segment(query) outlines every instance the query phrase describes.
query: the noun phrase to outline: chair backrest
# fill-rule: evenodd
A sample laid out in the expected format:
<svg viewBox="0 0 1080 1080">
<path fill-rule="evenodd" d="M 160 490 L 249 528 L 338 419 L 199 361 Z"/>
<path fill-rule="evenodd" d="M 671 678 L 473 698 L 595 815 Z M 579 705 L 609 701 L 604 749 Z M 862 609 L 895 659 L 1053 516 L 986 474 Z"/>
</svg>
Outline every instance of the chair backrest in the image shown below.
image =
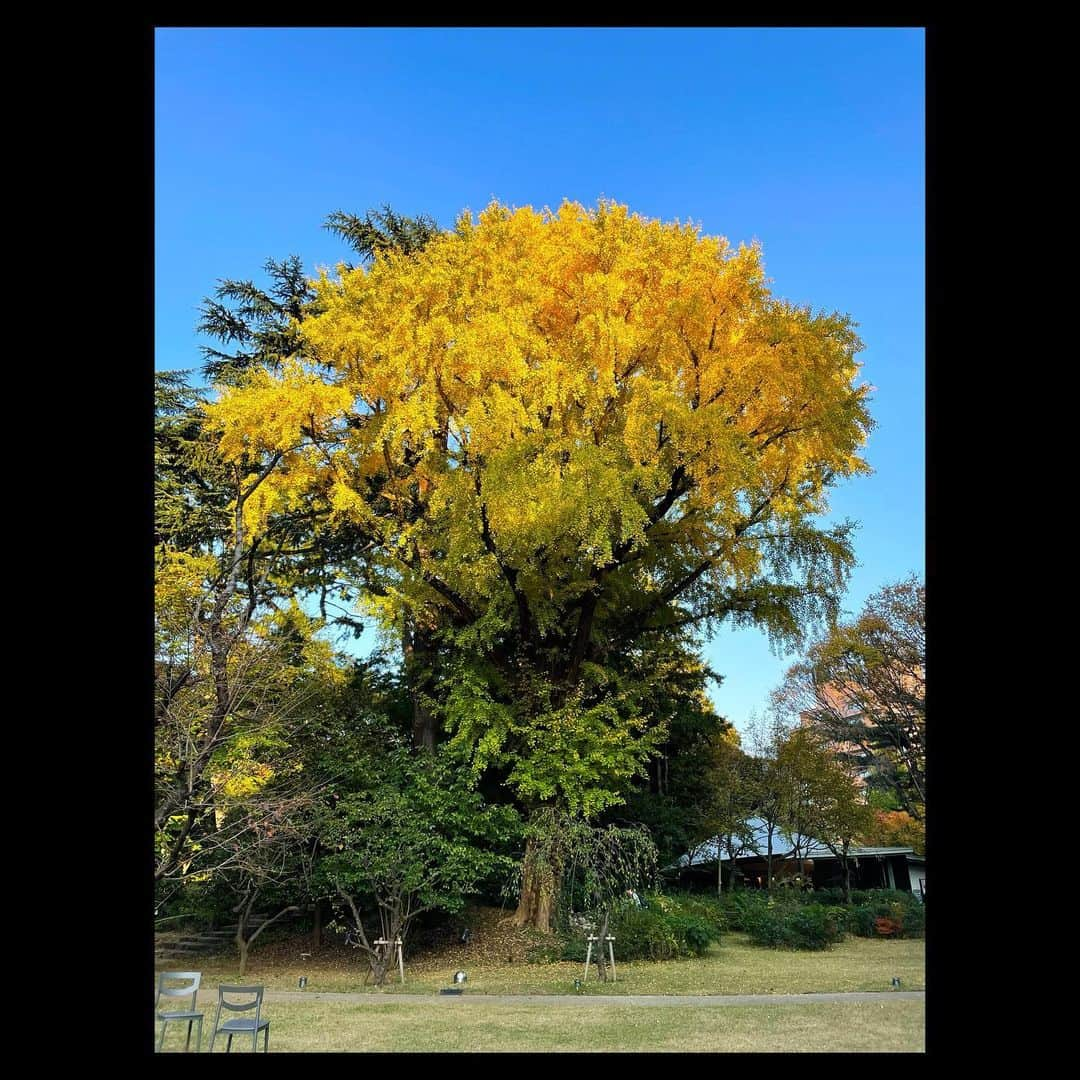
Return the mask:
<svg viewBox="0 0 1080 1080">
<path fill-rule="evenodd" d="M 218 1009 L 224 1008 L 232 1011 L 241 1012 L 256 1009 L 256 1015 L 258 1015 L 265 987 L 261 985 L 219 985 Z M 229 994 L 250 996 L 251 1000 L 239 1003 L 225 1000 L 225 994 Z"/>
<path fill-rule="evenodd" d="M 201 981 L 201 972 L 170 972 L 166 971 L 159 974 L 155 1009 L 159 1006 L 161 997 L 182 997 L 191 996 L 191 1010 L 194 1011 L 196 1007 L 197 995 Z M 180 980 L 185 983 L 181 986 L 165 986 L 167 980 Z"/>
<path fill-rule="evenodd" d="M 260 985 L 219 985 L 218 992 L 218 1001 L 214 1024 L 215 1031 L 219 1026 L 222 1008 L 239 1013 L 255 1009 L 255 1029 L 258 1030 L 264 987 Z M 225 1001 L 226 993 L 236 995 L 249 996 L 251 1000 L 240 1003 Z"/>
</svg>

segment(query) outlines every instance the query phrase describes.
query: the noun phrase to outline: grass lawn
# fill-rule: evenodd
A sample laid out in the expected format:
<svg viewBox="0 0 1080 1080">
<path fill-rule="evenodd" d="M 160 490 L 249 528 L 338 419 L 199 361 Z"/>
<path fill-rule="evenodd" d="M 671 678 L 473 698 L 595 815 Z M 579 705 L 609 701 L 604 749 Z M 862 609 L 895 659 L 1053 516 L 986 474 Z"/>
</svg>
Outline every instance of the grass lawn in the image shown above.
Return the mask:
<svg viewBox="0 0 1080 1080">
<path fill-rule="evenodd" d="M 611 994 L 767 994 L 890 990 L 892 976 L 900 977 L 902 990 L 924 989 L 924 941 L 848 938 L 824 952 L 781 951 L 752 946 L 742 934 L 730 933 L 703 958 L 660 962 L 619 962 L 616 944 L 617 983 L 599 984 L 593 967 L 584 992 Z M 258 945 L 253 949 L 244 979 L 238 979 L 235 955 L 199 960 L 204 986 L 210 988 L 221 982 L 261 983 L 269 989 L 295 990 L 300 974 L 308 977 L 307 990 L 369 992 L 384 997 L 399 993 L 434 993 L 450 984 L 453 971 L 459 966 L 467 972 L 469 993 L 549 994 L 573 993 L 573 983 L 584 971 L 581 963 L 528 964 L 465 958 L 449 959 L 422 955 L 406 962 L 406 981 L 403 986 L 395 975 L 382 990 L 363 985 L 364 969 L 360 953 L 349 950 L 326 951 L 308 960 L 300 960 L 300 950 L 308 948 L 303 939 L 261 954 Z"/>
<path fill-rule="evenodd" d="M 471 1005 L 444 998 L 420 1005 L 384 997 L 361 1003 L 316 1001 L 266 1003 L 264 1015 L 271 1020 L 271 1052 L 328 1051 L 774 1051 L 924 1051 L 924 1005 L 920 1001 L 899 1000 L 878 1004 L 828 1004 L 769 1006 L 643 1006 L 599 1005 L 568 1008 L 533 1005 Z M 167 1033 L 166 1052 L 184 1050 L 181 1024 Z M 213 1010 L 206 1016 L 203 1050 L 208 1049 Z M 214 1052 L 224 1052 L 225 1041 L 220 1038 Z M 244 1046 L 234 1039 L 234 1053 Z"/>
</svg>

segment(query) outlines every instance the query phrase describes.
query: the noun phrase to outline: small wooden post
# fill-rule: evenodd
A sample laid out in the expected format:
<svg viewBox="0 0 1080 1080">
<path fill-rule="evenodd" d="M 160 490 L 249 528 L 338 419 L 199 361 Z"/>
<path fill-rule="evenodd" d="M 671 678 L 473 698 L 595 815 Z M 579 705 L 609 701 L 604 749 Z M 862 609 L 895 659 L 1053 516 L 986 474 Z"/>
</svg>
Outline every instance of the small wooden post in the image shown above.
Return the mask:
<svg viewBox="0 0 1080 1080">
<path fill-rule="evenodd" d="M 587 952 L 583 982 L 587 981 L 588 973 L 592 952 L 594 942 L 598 941 L 598 938 L 594 935 L 590 935 L 587 939 L 588 944 L 587 948 Z"/>
<path fill-rule="evenodd" d="M 374 945 L 388 947 L 390 950 L 389 960 L 392 965 L 395 951 L 397 956 L 397 965 L 399 969 L 401 983 L 404 983 L 403 944 L 402 940 L 399 936 L 394 942 L 384 938 L 375 939 Z"/>
</svg>

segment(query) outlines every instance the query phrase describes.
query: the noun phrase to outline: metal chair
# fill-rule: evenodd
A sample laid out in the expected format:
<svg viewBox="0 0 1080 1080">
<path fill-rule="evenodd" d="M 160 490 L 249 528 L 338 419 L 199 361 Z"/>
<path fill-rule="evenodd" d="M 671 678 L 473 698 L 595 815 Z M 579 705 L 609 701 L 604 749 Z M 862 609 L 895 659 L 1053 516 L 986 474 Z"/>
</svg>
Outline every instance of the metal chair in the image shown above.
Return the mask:
<svg viewBox="0 0 1080 1080">
<path fill-rule="evenodd" d="M 170 1021 L 187 1021 L 188 1026 L 185 1052 L 189 1050 L 192 1026 L 197 1023 L 197 1042 L 196 1053 L 201 1050 L 201 1041 L 203 1013 L 196 1011 L 197 995 L 201 980 L 201 972 L 161 972 L 159 976 L 154 1010 L 158 1010 L 162 997 L 184 997 L 191 996 L 191 1009 L 186 1011 L 157 1011 L 157 1017 L 161 1024 L 161 1028 L 157 1043 L 156 1052 L 162 1051 L 167 1025 Z M 166 980 L 184 980 L 185 986 L 165 986 Z"/>
<path fill-rule="evenodd" d="M 217 1033 L 227 1034 L 228 1038 L 226 1052 L 230 1052 L 233 1036 L 239 1034 L 251 1034 L 253 1052 L 257 1052 L 257 1037 L 260 1030 L 264 1030 L 264 1052 L 268 1052 L 268 1042 L 270 1021 L 260 1017 L 261 1006 L 264 990 L 264 986 L 221 985 L 218 989 L 218 1003 L 209 1050 L 212 1054 Z M 254 1018 L 227 1019 L 223 1024 L 220 1020 L 222 1009 L 237 1012 L 255 1011 Z M 241 1003 L 231 1002 L 224 999 L 226 994 L 253 996 L 252 1000 Z"/>
</svg>

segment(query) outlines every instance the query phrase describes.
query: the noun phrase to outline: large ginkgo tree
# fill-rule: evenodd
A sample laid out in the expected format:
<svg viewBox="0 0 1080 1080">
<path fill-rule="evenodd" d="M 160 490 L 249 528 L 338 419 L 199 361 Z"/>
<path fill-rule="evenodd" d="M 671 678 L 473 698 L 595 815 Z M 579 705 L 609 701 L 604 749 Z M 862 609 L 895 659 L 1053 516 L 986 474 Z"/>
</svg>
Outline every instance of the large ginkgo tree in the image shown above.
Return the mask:
<svg viewBox="0 0 1080 1080">
<path fill-rule="evenodd" d="M 593 814 L 619 800 L 663 735 L 640 706 L 652 651 L 663 637 L 727 619 L 762 626 L 775 638 L 793 637 L 817 617 L 832 614 L 852 560 L 849 525 L 821 527 L 829 487 L 867 468 L 859 453 L 871 424 L 856 356 L 861 346 L 849 318 L 793 305 L 770 295 L 758 246 L 733 247 L 692 225 L 649 220 L 611 202 L 588 208 L 567 201 L 556 212 L 491 206 L 413 249 L 377 252 L 370 265 L 321 275 L 311 316 L 298 325 L 306 347 L 275 371 L 255 370 L 209 409 L 223 456 L 273 467 L 242 510 L 252 526 L 305 500 L 327 535 L 345 530 L 364 553 L 361 586 L 369 609 L 388 627 L 426 635 L 437 670 L 424 686 L 431 716 L 477 770 L 500 776 L 527 810 Z M 546 927 L 557 886 L 536 859 L 527 860 L 518 921 Z"/>
</svg>

